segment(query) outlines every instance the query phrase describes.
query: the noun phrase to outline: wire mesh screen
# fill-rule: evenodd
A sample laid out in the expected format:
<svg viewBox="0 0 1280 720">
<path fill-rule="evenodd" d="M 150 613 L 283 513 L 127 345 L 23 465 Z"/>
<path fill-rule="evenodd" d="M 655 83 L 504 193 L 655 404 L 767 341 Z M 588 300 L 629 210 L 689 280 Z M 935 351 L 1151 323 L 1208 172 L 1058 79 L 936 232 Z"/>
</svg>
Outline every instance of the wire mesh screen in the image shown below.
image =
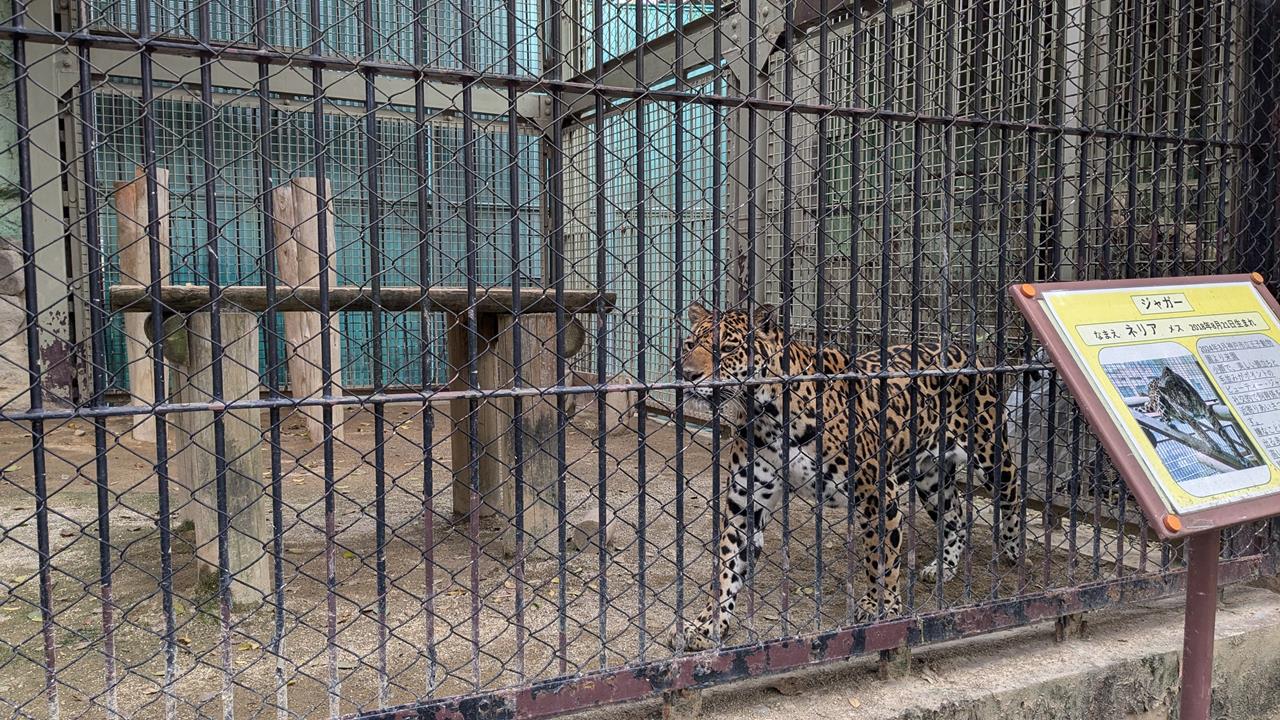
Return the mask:
<svg viewBox="0 0 1280 720">
<path fill-rule="evenodd" d="M 1159 543 L 1005 292 L 1012 282 L 1276 272 L 1276 10 L 1253 0 L 951 0 L 700 3 L 605 0 L 312 0 L 308 1 L 15 3 L 0 25 L 0 338 L 0 709 L 15 717 L 538 717 L 899 647 L 938 642 L 1178 592 L 1186 578 L 1183 546 Z M 1277 570 L 1274 525 L 1259 522 L 1224 531 L 1222 578 L 1235 582 Z M 1195 452 L 1168 444 L 1169 463 L 1191 474 L 1208 467 Z M 1126 390 L 1139 403 L 1151 367 L 1133 366 Z"/>
</svg>

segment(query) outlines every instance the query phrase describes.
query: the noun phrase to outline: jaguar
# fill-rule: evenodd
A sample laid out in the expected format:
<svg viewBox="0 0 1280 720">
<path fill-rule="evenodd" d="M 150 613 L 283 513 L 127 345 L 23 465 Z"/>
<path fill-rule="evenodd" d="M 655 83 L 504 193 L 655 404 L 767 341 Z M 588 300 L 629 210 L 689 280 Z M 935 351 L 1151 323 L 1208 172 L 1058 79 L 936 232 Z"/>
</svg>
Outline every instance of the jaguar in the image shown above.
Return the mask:
<svg viewBox="0 0 1280 720">
<path fill-rule="evenodd" d="M 898 493 L 912 480 L 929 517 L 943 529 L 942 552 L 920 571 L 926 581 L 951 580 L 962 555 L 964 521 L 954 492 L 956 469 L 971 457 L 997 501 L 999 554 L 1007 561 L 1018 561 L 1022 534 L 1019 488 L 1008 452 L 997 458 L 1004 431 L 997 422 L 999 398 L 992 374 L 982 374 L 964 349 L 924 343 L 890 346 L 883 359 L 879 348 L 852 358 L 840 349 L 785 340 L 772 306 L 713 311 L 696 302 L 688 308 L 689 332 L 679 350 L 678 373 L 689 389 L 687 397 L 710 408 L 714 402 L 738 427 L 727 453 L 729 484 L 724 525 L 717 542 L 718 592 L 682 633 L 669 636 L 674 650 L 707 650 L 727 638 L 750 560 L 763 552 L 766 526 L 779 507 L 784 482 L 824 507 L 846 508 L 851 501 L 860 527 L 862 568 L 870 588 L 857 601 L 854 616 L 860 622 L 902 613 L 900 585 L 904 526 Z M 838 376 L 821 381 L 794 379 L 783 381 L 798 376 Z"/>
<path fill-rule="evenodd" d="M 1161 417 L 1168 422 L 1181 422 L 1191 427 L 1209 447 L 1222 451 L 1221 444 L 1211 436 L 1210 431 L 1228 443 L 1230 456 L 1242 463 L 1249 461 L 1247 448 L 1243 452 L 1212 408 L 1189 381 L 1166 365 L 1160 375 L 1151 378 L 1147 387 L 1148 396 L 1140 412 Z"/>
</svg>

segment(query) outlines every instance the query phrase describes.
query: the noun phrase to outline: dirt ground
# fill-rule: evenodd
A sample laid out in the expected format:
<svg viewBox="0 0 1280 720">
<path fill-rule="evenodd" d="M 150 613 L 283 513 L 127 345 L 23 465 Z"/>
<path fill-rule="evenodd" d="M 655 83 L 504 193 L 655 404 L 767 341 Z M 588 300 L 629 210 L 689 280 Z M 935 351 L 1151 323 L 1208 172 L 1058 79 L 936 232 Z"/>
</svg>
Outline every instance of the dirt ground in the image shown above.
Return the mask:
<svg viewBox="0 0 1280 720">
<path fill-rule="evenodd" d="M 166 640 L 154 447 L 128 440 L 125 419 L 109 423 L 108 472 L 116 672 L 115 699 L 127 717 L 160 717 L 171 702 L 178 718 L 220 715 L 224 697 L 233 697 L 238 717 L 276 717 L 280 703 L 298 718 L 325 715 L 334 696 L 343 714 L 669 656 L 664 642 L 681 607 L 690 616 L 702 608 L 712 568 L 709 431 L 687 432 L 678 453 L 674 426 L 660 416 L 649 418 L 644 472 L 638 466 L 640 436 L 628 430 L 606 437 L 606 503 L 614 517 L 609 548 L 572 549 L 560 559 L 531 559 L 518 568 L 499 551 L 500 523 L 486 520 L 477 538 L 452 520 L 447 416 L 436 413 L 431 451 L 423 452 L 421 408 L 394 406 L 387 409 L 385 595 L 379 604 L 372 415 L 348 411 L 346 442 L 335 449 L 336 508 L 334 613 L 330 616 L 326 577 L 322 457 L 296 417 L 283 419 L 283 625 L 277 634 L 275 600 L 233 612 L 225 640 L 215 594 L 198 581 L 190 531 L 176 536 L 172 553 L 175 663 L 166 693 Z M 80 420 L 48 428 L 45 449 L 58 702 L 64 717 L 105 717 L 108 702 L 92 427 Z M 865 589 L 859 566 L 849 567 L 847 538 L 857 536 L 841 511 L 828 511 L 818 531 L 811 505 L 797 496 L 789 507 L 785 545 L 781 519 L 771 527 L 736 643 L 847 625 L 850 605 Z M 0 425 L 0 687 L 0 704 L 19 717 L 47 717 L 45 643 L 39 607 L 37 533 L 30 433 L 24 427 Z M 1039 516 L 1029 512 L 1026 560 L 1017 568 L 991 562 L 990 510 L 980 496 L 971 504 L 975 537 L 959 575 L 938 598 L 933 586 L 909 578 L 906 599 L 916 612 L 1004 597 L 1082 579 L 1088 559 L 1068 568 L 1066 534 L 1057 531 L 1047 555 Z M 577 523 L 597 517 L 599 480 L 594 411 L 577 413 L 567 436 L 567 515 Z M 920 568 L 932 557 L 936 533 L 922 509 L 916 508 L 908 538 L 908 566 Z M 428 466 L 435 484 L 430 504 L 434 543 L 424 548 L 424 474 Z M 326 641 L 330 621 L 336 635 L 332 658 Z M 824 568 L 816 579 L 819 536 Z M 330 686 L 331 661 L 340 684 Z"/>
</svg>

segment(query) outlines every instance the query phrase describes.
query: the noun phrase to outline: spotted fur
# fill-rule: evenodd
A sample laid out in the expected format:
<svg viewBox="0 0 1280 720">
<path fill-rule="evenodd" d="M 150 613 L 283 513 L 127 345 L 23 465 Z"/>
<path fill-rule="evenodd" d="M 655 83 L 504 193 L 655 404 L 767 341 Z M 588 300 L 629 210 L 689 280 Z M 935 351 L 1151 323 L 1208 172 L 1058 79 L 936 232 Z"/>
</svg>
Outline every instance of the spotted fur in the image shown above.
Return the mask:
<svg viewBox="0 0 1280 720">
<path fill-rule="evenodd" d="M 858 621 L 899 614 L 902 606 L 899 589 L 903 529 L 898 497 L 914 464 L 918 495 L 933 521 L 943 525 L 942 554 L 921 571 L 925 580 L 951 579 L 963 550 L 961 511 L 954 499 L 955 467 L 970 455 L 1000 500 L 1000 551 L 1010 561 L 1019 558 L 1021 532 L 1019 488 L 1007 453 L 995 474 L 997 437 L 1004 430 L 996 425 L 998 397 L 989 375 L 922 376 L 913 378 L 834 380 L 825 382 L 821 394 L 821 428 L 819 433 L 818 384 L 812 381 L 792 381 L 787 427 L 783 427 L 783 387 L 776 380 L 787 375 L 875 373 L 882 369 L 879 349 L 853 359 L 836 348 L 823 348 L 820 358 L 814 347 L 794 341 L 785 347 L 789 364 L 783 368 L 784 339 L 767 306 L 755 310 L 754 358 L 748 359 L 749 315 L 737 309 L 715 314 L 695 304 L 688 315 L 693 329 L 684 342 L 679 368 L 684 380 L 693 383 L 691 397 L 710 403 L 712 399 L 714 344 L 719 344 L 720 370 L 716 379 L 732 381 L 718 389 L 725 416 L 738 418 L 740 431 L 728 452 L 730 482 L 725 526 L 719 539 L 719 594 L 672 645 L 691 650 L 708 649 L 727 636 L 748 564 L 746 538 L 750 527 L 752 555 L 763 552 L 765 528 L 779 505 L 784 481 L 828 507 L 844 507 L 852 499 L 862 531 L 862 564 L 870 588 L 857 602 Z M 890 346 L 885 370 L 890 372 L 970 366 L 966 352 L 921 343 L 914 364 L 911 346 Z M 945 423 L 945 446 L 921 447 L 926 438 L 936 438 Z M 888 389 L 882 436 L 879 391 Z M 968 448 L 971 406 L 978 421 L 972 424 L 974 444 Z M 916 383 L 914 437 L 912 432 L 912 382 Z M 753 436 L 748 438 L 743 418 L 754 417 Z M 936 467 L 938 457 L 946 458 L 943 473 Z M 880 472 L 883 457 L 888 472 Z"/>
</svg>

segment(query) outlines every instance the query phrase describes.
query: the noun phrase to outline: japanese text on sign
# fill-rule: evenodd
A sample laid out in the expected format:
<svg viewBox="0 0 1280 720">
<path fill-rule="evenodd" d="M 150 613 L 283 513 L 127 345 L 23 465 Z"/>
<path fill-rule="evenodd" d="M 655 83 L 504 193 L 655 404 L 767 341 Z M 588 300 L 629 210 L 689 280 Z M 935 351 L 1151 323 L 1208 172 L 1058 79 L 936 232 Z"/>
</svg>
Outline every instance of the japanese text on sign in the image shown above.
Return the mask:
<svg viewBox="0 0 1280 720">
<path fill-rule="evenodd" d="M 1125 344 L 1132 342 L 1182 338 L 1216 333 L 1258 330 L 1266 327 L 1266 321 L 1260 313 L 1249 312 L 1199 316 L 1172 319 L 1157 318 L 1129 321 L 1088 324 L 1077 326 L 1077 330 L 1086 344 L 1094 346 Z"/>
</svg>

